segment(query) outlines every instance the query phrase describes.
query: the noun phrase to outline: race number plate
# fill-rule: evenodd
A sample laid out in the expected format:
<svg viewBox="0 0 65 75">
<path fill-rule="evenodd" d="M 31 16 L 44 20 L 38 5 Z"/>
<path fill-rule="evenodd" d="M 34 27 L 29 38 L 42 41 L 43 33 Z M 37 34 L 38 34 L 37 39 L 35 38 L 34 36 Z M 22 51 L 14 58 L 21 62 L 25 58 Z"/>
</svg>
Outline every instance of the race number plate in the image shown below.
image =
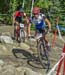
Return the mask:
<svg viewBox="0 0 65 75">
<path fill-rule="evenodd" d="M 20 27 L 23 28 L 24 28 L 24 24 L 20 23 Z"/>
</svg>

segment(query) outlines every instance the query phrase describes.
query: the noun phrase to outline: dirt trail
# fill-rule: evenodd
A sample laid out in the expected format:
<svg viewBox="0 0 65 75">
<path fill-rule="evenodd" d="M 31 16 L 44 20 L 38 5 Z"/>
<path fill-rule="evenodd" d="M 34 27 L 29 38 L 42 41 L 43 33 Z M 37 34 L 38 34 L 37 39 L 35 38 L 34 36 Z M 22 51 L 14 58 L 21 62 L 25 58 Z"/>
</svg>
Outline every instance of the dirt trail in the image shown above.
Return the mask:
<svg viewBox="0 0 65 75">
<path fill-rule="evenodd" d="M 19 45 L 18 43 L 14 42 L 14 44 L 10 45 L 8 44 L 0 43 L 0 59 L 1 59 L 5 62 L 11 63 L 15 65 L 16 66 L 23 66 L 28 67 L 37 72 L 39 72 L 43 74 L 45 74 L 46 69 L 42 69 L 41 65 L 39 63 L 35 62 L 37 64 L 30 65 L 29 60 L 33 61 L 31 59 L 38 57 L 36 56 L 38 55 L 33 56 L 35 55 L 32 55 L 37 53 L 37 49 L 34 43 L 36 42 L 32 42 L 26 41 L 28 42 L 22 43 Z M 61 55 L 62 50 L 64 43 L 60 40 L 57 38 L 57 41 L 54 48 L 51 48 L 50 56 L 51 62 L 51 69 L 54 65 L 59 59 Z M 13 34 L 13 27 L 11 26 L 1 26 L 0 29 L 0 34 L 4 34 L 10 36 L 14 35 Z M 47 35 L 49 38 L 50 42 L 52 42 L 53 35 L 51 33 L 49 36 Z M 16 54 L 18 57 L 17 59 L 13 54 L 13 52 L 18 53 Z M 31 45 L 31 49 L 29 49 L 30 47 Z M 51 39 L 50 37 L 51 35 Z"/>
</svg>

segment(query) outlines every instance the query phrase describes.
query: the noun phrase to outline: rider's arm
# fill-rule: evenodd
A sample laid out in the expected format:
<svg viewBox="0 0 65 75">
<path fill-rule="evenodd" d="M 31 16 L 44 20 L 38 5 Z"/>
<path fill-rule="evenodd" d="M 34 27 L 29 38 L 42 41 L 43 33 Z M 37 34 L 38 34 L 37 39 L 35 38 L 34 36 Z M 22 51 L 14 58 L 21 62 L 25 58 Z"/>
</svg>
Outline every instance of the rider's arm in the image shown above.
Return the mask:
<svg viewBox="0 0 65 75">
<path fill-rule="evenodd" d="M 43 21 L 44 19 L 47 24 L 50 30 L 51 30 L 51 23 L 50 22 L 44 14 L 42 14 L 43 18 Z"/>
<path fill-rule="evenodd" d="M 31 34 L 31 23 L 29 23 L 28 26 L 28 36 L 32 35 Z"/>
<path fill-rule="evenodd" d="M 50 21 L 46 18 L 45 19 L 46 24 L 47 23 L 50 30 L 51 30 L 51 25 Z"/>
<path fill-rule="evenodd" d="M 27 16 L 26 19 L 25 19 L 28 27 L 28 31 L 27 29 L 28 32 L 27 32 L 29 37 L 31 33 L 31 23 L 29 18 Z"/>
</svg>

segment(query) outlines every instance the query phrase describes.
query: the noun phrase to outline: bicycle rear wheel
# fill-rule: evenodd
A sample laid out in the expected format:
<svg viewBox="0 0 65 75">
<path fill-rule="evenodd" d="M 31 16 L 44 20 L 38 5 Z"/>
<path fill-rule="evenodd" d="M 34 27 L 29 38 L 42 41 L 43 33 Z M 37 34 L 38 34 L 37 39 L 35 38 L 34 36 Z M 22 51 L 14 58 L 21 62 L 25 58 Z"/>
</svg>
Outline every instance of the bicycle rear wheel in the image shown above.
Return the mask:
<svg viewBox="0 0 65 75">
<path fill-rule="evenodd" d="M 48 51 L 46 47 L 45 48 L 45 43 L 40 41 L 39 40 L 38 47 L 38 54 L 40 62 L 43 68 L 47 69 L 47 71 L 48 71 L 50 67 L 50 63 Z"/>
<path fill-rule="evenodd" d="M 20 40 L 21 42 L 25 42 L 25 34 L 24 30 L 20 30 Z"/>
</svg>

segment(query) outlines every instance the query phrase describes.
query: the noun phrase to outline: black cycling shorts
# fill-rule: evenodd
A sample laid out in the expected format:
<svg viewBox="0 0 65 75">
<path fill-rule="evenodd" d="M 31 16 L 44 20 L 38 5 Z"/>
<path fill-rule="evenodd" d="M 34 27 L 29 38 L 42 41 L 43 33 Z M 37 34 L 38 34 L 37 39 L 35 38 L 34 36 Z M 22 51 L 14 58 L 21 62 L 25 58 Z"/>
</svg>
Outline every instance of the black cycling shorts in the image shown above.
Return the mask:
<svg viewBox="0 0 65 75">
<path fill-rule="evenodd" d="M 36 29 L 36 32 L 41 33 L 45 33 L 47 31 L 44 29 Z"/>
<path fill-rule="evenodd" d="M 20 17 L 16 17 L 15 20 L 20 23 L 22 22 L 22 18 Z"/>
</svg>

